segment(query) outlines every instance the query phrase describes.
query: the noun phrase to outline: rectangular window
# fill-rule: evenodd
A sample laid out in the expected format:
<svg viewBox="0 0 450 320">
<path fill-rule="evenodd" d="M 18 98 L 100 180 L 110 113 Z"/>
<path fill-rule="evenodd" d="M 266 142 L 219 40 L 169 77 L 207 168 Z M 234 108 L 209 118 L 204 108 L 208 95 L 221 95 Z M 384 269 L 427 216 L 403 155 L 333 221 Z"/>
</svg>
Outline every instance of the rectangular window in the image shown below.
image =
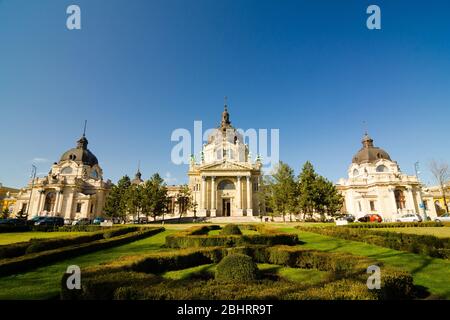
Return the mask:
<svg viewBox="0 0 450 320">
<path fill-rule="evenodd" d="M 90 213 L 93 213 L 94 206 L 95 205 L 91 204 L 90 211 Z"/>
<path fill-rule="evenodd" d="M 23 203 L 22 206 L 22 212 L 26 212 L 27 207 L 27 203 Z"/>
<path fill-rule="evenodd" d="M 371 211 L 376 211 L 376 208 L 375 201 L 370 201 L 370 207 Z"/>
<path fill-rule="evenodd" d="M 76 209 L 76 213 L 80 213 L 82 208 L 82 203 L 77 203 Z"/>
</svg>

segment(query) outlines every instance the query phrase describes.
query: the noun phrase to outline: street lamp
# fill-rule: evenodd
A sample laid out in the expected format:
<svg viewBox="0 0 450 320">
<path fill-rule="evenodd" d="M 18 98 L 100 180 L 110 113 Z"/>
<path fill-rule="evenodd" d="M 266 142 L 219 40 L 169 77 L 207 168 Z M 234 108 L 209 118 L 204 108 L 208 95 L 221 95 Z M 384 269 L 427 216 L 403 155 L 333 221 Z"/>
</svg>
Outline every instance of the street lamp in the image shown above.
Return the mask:
<svg viewBox="0 0 450 320">
<path fill-rule="evenodd" d="M 419 161 L 415 162 L 415 171 L 416 177 L 419 183 L 420 188 L 419 193 L 420 208 L 423 210 L 424 221 L 427 221 L 427 216 L 424 201 L 423 203 L 422 192 L 422 187 L 419 178 L 420 171 L 419 170 Z"/>
<path fill-rule="evenodd" d="M 34 184 L 34 182 L 36 175 L 37 167 L 34 165 L 32 165 L 31 178 L 32 179 L 30 192 L 29 201 L 27 207 L 26 214 L 25 216 L 27 220 L 28 218 L 29 212 L 31 205 L 31 201 Z"/>
</svg>

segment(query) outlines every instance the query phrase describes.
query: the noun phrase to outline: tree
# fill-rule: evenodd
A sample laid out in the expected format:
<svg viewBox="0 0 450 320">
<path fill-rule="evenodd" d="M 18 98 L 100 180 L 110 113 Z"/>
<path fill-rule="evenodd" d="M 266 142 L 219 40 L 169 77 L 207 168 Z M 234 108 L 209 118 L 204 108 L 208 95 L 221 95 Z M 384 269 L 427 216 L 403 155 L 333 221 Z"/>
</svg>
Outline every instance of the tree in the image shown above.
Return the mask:
<svg viewBox="0 0 450 320">
<path fill-rule="evenodd" d="M 446 211 L 447 212 L 449 212 L 449 209 L 446 198 L 446 183 L 450 180 L 450 176 L 449 167 L 448 163 L 443 163 L 445 162 L 440 163 L 434 160 L 432 160 L 429 166 L 432 173 L 440 187 Z"/>
<path fill-rule="evenodd" d="M 176 203 L 178 204 L 179 212 L 179 221 L 181 221 L 182 216 L 192 209 L 194 205 L 193 197 L 188 185 L 183 185 L 180 190 L 176 196 Z"/>
<path fill-rule="evenodd" d="M 117 185 L 113 185 L 106 199 L 105 204 L 104 210 L 105 214 L 109 217 L 116 217 L 124 219 L 126 218 L 127 212 L 126 193 L 131 184 L 130 178 L 126 175 L 118 181 Z"/>
<path fill-rule="evenodd" d="M 125 192 L 124 196 L 126 208 L 127 213 L 133 215 L 131 216 L 136 217 L 138 222 L 140 221 L 140 217 L 139 215 L 142 210 L 142 201 L 143 197 L 142 186 L 141 186 L 137 184 L 131 184 L 127 189 Z"/>
<path fill-rule="evenodd" d="M 296 209 L 297 195 L 297 190 L 295 182 L 294 173 L 293 169 L 286 164 L 280 161 L 278 165 L 275 168 L 272 174 L 271 187 L 272 192 L 271 197 L 271 204 L 275 212 L 283 216 L 283 221 L 285 221 L 285 216 L 289 213 L 291 222 L 292 220 L 292 212 Z"/>
<path fill-rule="evenodd" d="M 323 220 L 326 214 L 333 216 L 339 215 L 343 204 L 343 198 L 336 188 L 335 185 L 324 177 L 316 173 L 311 162 L 307 161 L 304 165 L 298 179 L 298 206 L 303 215 L 303 219 L 308 214 L 311 218 L 315 212 L 319 214 Z"/>
<path fill-rule="evenodd" d="M 155 221 L 157 217 L 162 215 L 162 219 L 164 223 L 164 215 L 167 210 L 167 201 L 168 199 L 167 194 L 167 190 L 166 185 L 164 181 L 158 173 L 156 173 L 149 179 L 149 189 L 146 193 L 146 197 L 149 193 L 150 197 L 149 202 L 149 208 L 152 216 Z"/>
<path fill-rule="evenodd" d="M 2 212 L 2 219 L 6 219 L 8 218 L 10 213 L 8 208 L 4 208 Z"/>
<path fill-rule="evenodd" d="M 271 192 L 270 184 L 271 182 L 270 176 L 262 176 L 258 184 L 258 189 L 256 193 L 256 198 L 258 199 L 259 207 L 260 218 L 262 219 L 264 213 L 273 213 L 273 211 L 271 207 L 270 206 L 272 193 Z"/>
<path fill-rule="evenodd" d="M 304 220 L 307 214 L 311 216 L 313 215 L 315 206 L 316 190 L 315 191 L 317 175 L 315 171 L 311 162 L 307 161 L 303 166 L 302 170 L 298 178 L 298 192 L 299 196 L 298 201 L 298 206 L 303 215 Z"/>
</svg>

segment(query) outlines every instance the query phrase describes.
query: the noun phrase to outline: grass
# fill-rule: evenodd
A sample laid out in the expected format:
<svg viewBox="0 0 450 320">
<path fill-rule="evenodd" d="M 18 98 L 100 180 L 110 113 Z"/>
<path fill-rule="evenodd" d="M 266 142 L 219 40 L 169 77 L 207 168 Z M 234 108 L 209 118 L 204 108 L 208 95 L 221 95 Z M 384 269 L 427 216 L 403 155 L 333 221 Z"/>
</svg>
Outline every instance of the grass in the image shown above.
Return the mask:
<svg viewBox="0 0 450 320">
<path fill-rule="evenodd" d="M 13 243 L 22 242 L 26 242 L 33 238 L 36 239 L 57 238 L 58 237 L 73 237 L 82 235 L 89 234 L 89 232 L 19 232 L 17 233 L 0 233 L 0 245 L 4 245 Z"/>
<path fill-rule="evenodd" d="M 117 247 L 104 250 L 62 261 L 52 265 L 43 267 L 24 273 L 0 278 L 0 300 L 15 299 L 48 299 L 55 298 L 59 296 L 61 278 L 69 265 L 78 265 L 81 269 L 81 278 L 83 277 L 82 273 L 84 268 L 89 266 L 96 265 L 111 261 L 119 258 L 123 256 L 142 253 L 147 253 L 151 251 L 158 251 L 169 250 L 162 247 L 164 246 L 166 236 L 174 232 L 173 230 L 167 230 L 154 236 Z"/>
<path fill-rule="evenodd" d="M 210 273 L 213 275 L 215 271 L 215 264 L 204 264 L 206 265 L 202 265 L 190 268 L 180 270 L 170 271 L 163 273 L 162 276 L 169 279 L 176 280 L 188 279 L 200 274 L 205 273 Z"/>
<path fill-rule="evenodd" d="M 404 252 L 373 245 L 330 237 L 308 232 L 303 232 L 293 228 L 283 228 L 282 230 L 286 232 L 297 233 L 301 241 L 305 242 L 304 247 L 329 252 L 347 252 L 357 255 L 366 256 L 389 265 L 409 271 L 413 276 L 415 284 L 427 288 L 429 292 L 435 295 L 446 299 L 450 299 L 450 260 L 439 259 L 427 256 Z"/>
<path fill-rule="evenodd" d="M 402 227 L 398 228 L 379 228 L 381 229 L 374 228 L 369 230 L 380 231 L 387 231 L 392 232 L 412 234 L 423 235 L 431 235 L 435 236 L 439 238 L 450 238 L 450 227 Z"/>
</svg>

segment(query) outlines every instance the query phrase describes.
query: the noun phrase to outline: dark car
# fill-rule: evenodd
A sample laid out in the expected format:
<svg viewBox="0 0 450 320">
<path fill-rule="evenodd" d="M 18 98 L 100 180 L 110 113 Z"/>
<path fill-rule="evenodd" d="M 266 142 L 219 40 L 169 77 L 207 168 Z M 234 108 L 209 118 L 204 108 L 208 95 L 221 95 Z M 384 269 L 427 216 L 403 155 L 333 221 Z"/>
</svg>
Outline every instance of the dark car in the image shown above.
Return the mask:
<svg viewBox="0 0 450 320">
<path fill-rule="evenodd" d="M 5 225 L 20 226 L 24 226 L 26 223 L 26 221 L 22 219 L 13 218 L 9 218 L 7 219 L 2 219 L 0 220 L 0 224 Z"/>
<path fill-rule="evenodd" d="M 60 217 L 45 217 L 45 218 L 40 220 L 35 223 L 36 226 L 64 226 L 64 218 Z"/>
<path fill-rule="evenodd" d="M 93 221 L 92 223 L 96 225 L 98 225 L 102 223 L 103 222 L 105 222 L 105 219 L 101 217 L 96 217 Z"/>
<path fill-rule="evenodd" d="M 382 221 L 382 217 L 380 215 L 376 214 L 368 214 L 358 219 L 359 222 L 377 222 L 381 223 Z"/>
<path fill-rule="evenodd" d="M 354 222 L 356 218 L 354 218 L 356 217 L 350 214 L 345 214 L 347 215 L 343 215 L 340 219 L 341 220 L 346 220 L 348 222 Z"/>
<path fill-rule="evenodd" d="M 31 226 L 35 225 L 35 223 L 46 218 L 45 216 L 35 216 L 29 220 L 26 221 L 26 224 L 30 226 Z"/>
</svg>

